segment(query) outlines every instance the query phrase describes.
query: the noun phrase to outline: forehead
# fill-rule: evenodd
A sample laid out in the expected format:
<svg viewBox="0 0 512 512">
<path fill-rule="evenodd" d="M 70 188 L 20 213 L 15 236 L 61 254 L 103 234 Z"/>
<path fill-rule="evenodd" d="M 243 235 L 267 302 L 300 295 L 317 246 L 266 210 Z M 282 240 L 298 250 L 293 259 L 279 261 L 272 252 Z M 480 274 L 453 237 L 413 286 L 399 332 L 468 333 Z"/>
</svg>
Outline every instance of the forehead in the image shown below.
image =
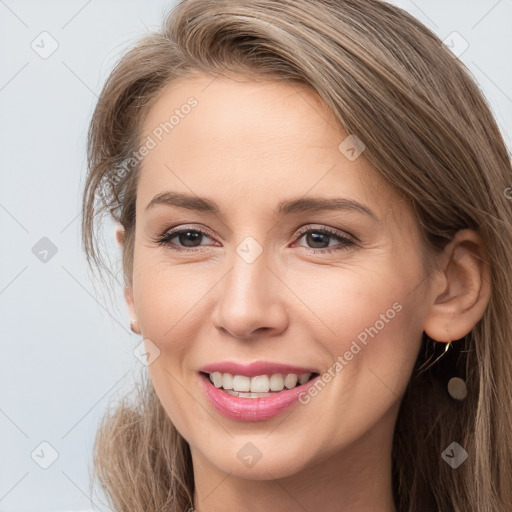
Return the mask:
<svg viewBox="0 0 512 512">
<path fill-rule="evenodd" d="M 334 116 L 321 101 L 317 94 L 303 86 L 281 82 L 255 82 L 247 78 L 231 79 L 224 77 L 214 78 L 196 74 L 193 78 L 181 79 L 167 86 L 159 95 L 149 111 L 143 126 L 144 135 L 163 130 L 162 138 L 178 141 L 183 138 L 193 136 L 207 145 L 206 149 L 219 148 L 225 149 L 232 148 L 245 155 L 251 148 L 262 154 L 266 147 L 276 150 L 278 145 L 301 145 L 305 149 L 336 142 L 342 135 L 336 127 Z M 171 126 L 164 124 L 170 121 Z"/>
<path fill-rule="evenodd" d="M 362 152 L 357 159 L 349 159 L 345 151 L 353 136 L 342 129 L 332 113 L 314 91 L 303 86 L 281 82 L 256 82 L 246 79 L 234 79 L 196 75 L 168 85 L 158 96 L 143 121 L 141 140 L 152 140 L 151 149 L 143 159 L 138 194 L 146 205 L 157 192 L 170 189 L 218 198 L 218 202 L 236 203 L 238 198 L 264 204 L 310 193 L 317 195 L 343 195 L 367 204 L 371 204 L 380 217 L 384 217 L 397 198 L 396 193 L 369 165 Z"/>
</svg>

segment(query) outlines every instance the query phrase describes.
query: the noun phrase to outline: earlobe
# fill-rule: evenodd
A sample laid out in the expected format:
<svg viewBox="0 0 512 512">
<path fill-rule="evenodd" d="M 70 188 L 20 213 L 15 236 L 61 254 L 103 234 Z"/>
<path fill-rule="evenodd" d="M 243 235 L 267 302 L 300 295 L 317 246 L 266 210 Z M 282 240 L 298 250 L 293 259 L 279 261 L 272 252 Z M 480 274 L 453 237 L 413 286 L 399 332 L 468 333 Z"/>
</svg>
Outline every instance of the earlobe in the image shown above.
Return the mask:
<svg viewBox="0 0 512 512">
<path fill-rule="evenodd" d="M 432 291 L 432 298 L 430 307 L 424 323 L 424 331 L 431 339 L 442 342 L 448 342 L 462 338 L 469 333 L 482 317 L 489 301 L 490 293 L 490 274 L 487 254 L 481 236 L 475 231 L 466 229 L 458 232 L 454 238 L 446 247 L 441 256 L 442 263 L 440 270 L 442 278 L 433 284 Z"/>
<path fill-rule="evenodd" d="M 136 334 L 140 335 L 141 333 L 140 325 L 139 324 L 138 320 L 130 320 L 130 329 Z"/>
<path fill-rule="evenodd" d="M 127 304 L 131 320 L 130 321 L 130 328 L 133 332 L 137 334 L 141 334 L 141 330 L 140 326 L 135 309 L 133 297 L 133 290 L 131 286 L 124 288 L 124 295 L 126 303 Z"/>
<path fill-rule="evenodd" d="M 119 227 L 116 228 L 115 233 L 115 238 L 118 245 L 122 246 L 124 243 L 124 236 L 125 234 L 124 229 L 120 224 Z"/>
</svg>

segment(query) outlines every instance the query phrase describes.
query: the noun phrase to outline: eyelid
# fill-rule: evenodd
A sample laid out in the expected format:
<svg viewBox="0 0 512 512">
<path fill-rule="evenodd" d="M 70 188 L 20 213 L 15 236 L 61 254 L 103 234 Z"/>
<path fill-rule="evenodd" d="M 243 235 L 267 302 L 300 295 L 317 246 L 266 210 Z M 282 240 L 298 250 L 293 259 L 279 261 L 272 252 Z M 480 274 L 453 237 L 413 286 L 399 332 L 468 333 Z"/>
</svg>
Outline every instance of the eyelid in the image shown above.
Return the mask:
<svg viewBox="0 0 512 512">
<path fill-rule="evenodd" d="M 347 232 L 340 230 L 336 228 L 332 228 L 328 226 L 319 224 L 310 224 L 300 228 L 292 233 L 296 233 L 296 237 L 299 238 L 305 233 L 312 231 L 318 231 L 327 232 L 333 236 L 337 236 L 341 238 L 345 238 L 353 242 L 359 242 L 359 239 L 353 235 Z"/>
<path fill-rule="evenodd" d="M 212 239 L 215 239 L 215 235 L 207 228 L 200 225 L 197 227 L 199 225 L 189 224 L 179 224 L 168 228 L 159 236 L 162 237 L 172 233 L 174 236 L 184 231 L 195 231 L 200 232 L 205 235 Z"/>
</svg>

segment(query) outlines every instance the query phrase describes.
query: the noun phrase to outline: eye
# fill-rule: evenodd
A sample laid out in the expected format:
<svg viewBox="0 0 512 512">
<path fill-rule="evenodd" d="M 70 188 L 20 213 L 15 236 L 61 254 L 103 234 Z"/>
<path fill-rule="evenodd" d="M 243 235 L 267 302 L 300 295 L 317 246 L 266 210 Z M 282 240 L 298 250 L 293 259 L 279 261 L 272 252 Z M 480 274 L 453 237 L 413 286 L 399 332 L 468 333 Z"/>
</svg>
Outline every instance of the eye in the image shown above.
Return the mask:
<svg viewBox="0 0 512 512">
<path fill-rule="evenodd" d="M 337 250 L 347 249 L 355 244 L 354 239 L 342 235 L 338 232 L 325 227 L 319 228 L 301 229 L 297 235 L 300 241 L 303 237 L 307 243 L 313 245 L 310 247 L 299 245 L 308 251 L 315 253 L 330 253 Z M 183 227 L 179 229 L 174 229 L 165 232 L 154 240 L 157 244 L 168 247 L 172 250 L 183 251 L 190 251 L 201 250 L 202 245 L 201 242 L 204 238 L 212 239 L 207 232 L 200 229 Z M 329 242 L 334 240 L 339 243 L 333 245 Z M 177 238 L 177 243 L 172 241 Z"/>
<path fill-rule="evenodd" d="M 311 244 L 312 246 L 306 246 L 299 245 L 310 252 L 329 253 L 339 250 L 347 249 L 356 244 L 355 241 L 347 236 L 342 235 L 338 232 L 324 227 L 322 228 L 318 228 L 302 229 L 299 233 L 299 240 L 303 238 L 307 244 Z M 333 240 L 338 241 L 338 244 L 331 245 L 329 242 Z"/>
<path fill-rule="evenodd" d="M 155 241 L 159 245 L 167 246 L 171 249 L 180 251 L 193 250 L 197 250 L 196 248 L 201 247 L 200 243 L 204 237 L 210 238 L 204 230 L 188 228 L 186 228 L 175 229 L 166 232 L 159 236 Z M 179 244 L 179 245 L 171 241 L 176 238 Z"/>
</svg>

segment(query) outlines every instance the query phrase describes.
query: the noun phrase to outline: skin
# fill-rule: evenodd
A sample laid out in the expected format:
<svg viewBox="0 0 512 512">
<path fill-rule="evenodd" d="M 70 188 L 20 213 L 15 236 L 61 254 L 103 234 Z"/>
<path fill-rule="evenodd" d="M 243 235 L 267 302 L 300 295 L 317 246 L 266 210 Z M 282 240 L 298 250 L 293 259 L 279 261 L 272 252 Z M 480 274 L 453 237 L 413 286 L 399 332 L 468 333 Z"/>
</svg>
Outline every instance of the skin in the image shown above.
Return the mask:
<svg viewBox="0 0 512 512">
<path fill-rule="evenodd" d="M 482 316 L 489 299 L 489 276 L 483 244 L 477 233 L 464 229 L 437 257 L 438 270 L 427 276 L 423 263 L 418 225 L 409 205 L 370 167 L 363 153 L 352 162 L 337 147 L 349 134 L 344 133 L 316 94 L 295 85 L 196 75 L 172 84 L 162 92 L 144 119 L 142 130 L 144 138 L 193 95 L 199 104 L 144 157 L 137 193 L 133 276 L 124 294 L 132 319 L 137 321 L 143 338 L 159 348 L 159 355 L 148 367 L 155 390 L 173 423 L 191 447 L 195 482 L 195 509 L 200 512 L 234 511 L 395 511 L 391 489 L 391 447 L 397 412 L 420 347 L 422 331 L 442 343 L 465 336 Z M 403 307 L 308 404 L 297 404 L 281 415 L 266 421 L 242 422 L 226 418 L 213 409 L 198 383 L 197 370 L 209 362 L 227 361 L 247 362 L 266 360 L 328 370 L 364 329 L 374 325 L 395 302 Z M 352 211 L 300 212 L 281 217 L 275 211 L 280 200 L 313 197 L 345 197 L 368 206 L 380 220 Z M 220 215 L 165 205 L 144 209 L 156 194 L 169 190 L 207 198 L 219 204 Z M 185 251 L 175 251 L 154 241 L 173 226 L 209 231 L 210 235 L 198 238 L 199 251 L 176 236 L 171 242 Z M 324 249 L 344 246 L 338 239 L 325 235 L 323 245 L 297 231 L 304 225 L 315 231 L 326 227 L 357 238 L 355 244 L 329 253 Z M 236 253 L 237 246 L 249 235 L 262 247 L 262 253 L 250 264 Z M 242 464 L 236 453 L 249 442 L 256 446 L 262 457 L 251 467 Z M 123 243 L 122 231 L 117 232 L 118 243 Z"/>
</svg>

